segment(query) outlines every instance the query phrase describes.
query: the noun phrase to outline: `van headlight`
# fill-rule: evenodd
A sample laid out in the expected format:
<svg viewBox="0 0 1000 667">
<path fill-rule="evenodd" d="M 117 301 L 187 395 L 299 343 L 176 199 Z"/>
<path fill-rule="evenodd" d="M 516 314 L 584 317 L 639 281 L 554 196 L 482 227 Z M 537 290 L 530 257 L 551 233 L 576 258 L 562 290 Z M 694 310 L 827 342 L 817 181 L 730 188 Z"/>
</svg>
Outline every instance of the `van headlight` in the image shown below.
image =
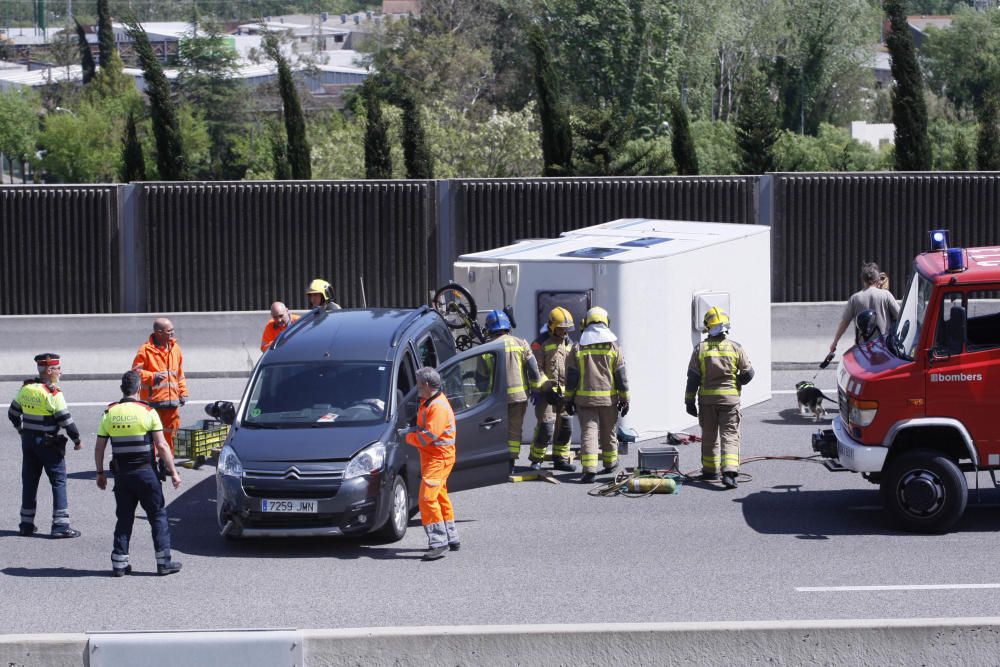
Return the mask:
<svg viewBox="0 0 1000 667">
<path fill-rule="evenodd" d="M 242 464 L 234 450 L 230 445 L 225 445 L 221 451 L 219 456 L 217 470 L 218 474 L 231 477 L 242 478 L 244 473 Z"/>
<path fill-rule="evenodd" d="M 356 477 L 373 473 L 381 470 L 385 463 L 386 449 L 385 444 L 380 441 L 371 444 L 358 453 L 349 463 L 344 474 L 344 479 L 351 479 Z"/>
</svg>

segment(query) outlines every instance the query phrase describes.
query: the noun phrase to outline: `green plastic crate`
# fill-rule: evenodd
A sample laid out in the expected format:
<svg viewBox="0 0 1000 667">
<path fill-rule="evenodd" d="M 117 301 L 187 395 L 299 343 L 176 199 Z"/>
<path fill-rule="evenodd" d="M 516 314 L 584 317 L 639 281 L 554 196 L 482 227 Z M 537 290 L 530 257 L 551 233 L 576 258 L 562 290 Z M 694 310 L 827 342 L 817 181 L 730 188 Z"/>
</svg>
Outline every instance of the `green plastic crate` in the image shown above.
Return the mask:
<svg viewBox="0 0 1000 667">
<path fill-rule="evenodd" d="M 182 459 L 188 459 L 193 462 L 195 466 L 199 466 L 212 456 L 213 452 L 222 448 L 230 428 L 227 424 L 214 420 L 200 420 L 196 426 L 180 427 L 174 437 L 174 444 L 175 456 Z"/>
</svg>

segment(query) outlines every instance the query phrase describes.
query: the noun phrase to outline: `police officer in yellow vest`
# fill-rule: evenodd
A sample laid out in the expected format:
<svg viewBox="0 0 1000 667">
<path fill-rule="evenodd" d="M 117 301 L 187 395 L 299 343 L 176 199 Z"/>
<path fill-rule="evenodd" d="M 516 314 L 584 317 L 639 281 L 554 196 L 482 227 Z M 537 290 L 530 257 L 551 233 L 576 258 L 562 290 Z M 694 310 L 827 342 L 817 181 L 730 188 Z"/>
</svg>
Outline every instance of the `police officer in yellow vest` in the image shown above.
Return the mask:
<svg viewBox="0 0 1000 667">
<path fill-rule="evenodd" d="M 506 391 L 508 406 L 508 445 L 510 457 L 510 471 L 513 472 L 516 460 L 519 456 L 522 439 L 523 422 L 526 411 L 529 390 L 540 390 L 545 380 L 526 340 L 511 335 L 510 331 L 512 327 L 508 317 L 502 310 L 492 310 L 486 317 L 485 323 L 487 331 L 493 340 L 503 341 L 506 360 Z"/>
<path fill-rule="evenodd" d="M 690 359 L 685 397 L 687 413 L 698 418 L 702 431 L 702 480 L 715 481 L 719 479 L 720 463 L 723 483 L 727 488 L 736 488 L 740 461 L 740 388 L 752 380 L 754 373 L 750 360 L 740 343 L 727 339 L 726 333 L 730 326 L 730 319 L 724 310 L 714 306 L 705 313 L 704 326 L 709 336 L 696 346 Z M 697 394 L 698 406 L 694 405 Z"/>
<path fill-rule="evenodd" d="M 65 448 L 66 436 L 58 436 L 61 427 L 73 442 L 75 451 L 81 448 L 80 434 L 67 407 L 65 399 L 57 384 L 61 373 L 61 362 L 59 354 L 43 353 L 34 357 L 39 377 L 25 381 L 8 408 L 8 417 L 21 436 L 22 446 L 22 496 L 19 529 L 20 536 L 29 536 L 36 532 L 35 519 L 37 489 L 42 471 L 46 472 L 52 488 L 53 506 L 51 537 L 74 538 L 81 534 L 70 527 L 66 483 Z"/>
<path fill-rule="evenodd" d="M 574 471 L 574 466 L 569 460 L 571 432 L 571 420 L 565 413 L 561 400 L 553 404 L 538 392 L 533 392 L 537 424 L 529 455 L 532 469 L 540 469 L 548 445 L 552 445 L 553 469 L 563 471 Z M 574 328 L 573 317 L 567 309 L 557 306 L 550 311 L 547 326 L 530 347 L 544 376 L 553 383 L 554 396 L 559 397 L 565 392 L 566 379 L 566 361 L 572 349 L 572 343 L 568 335 Z"/>
<path fill-rule="evenodd" d="M 104 456 L 107 443 L 111 441 L 117 521 L 115 529 L 112 556 L 112 575 L 119 578 L 132 572 L 129 560 L 129 545 L 134 522 L 136 506 L 141 505 L 151 526 L 158 574 L 162 576 L 180 572 L 181 564 L 171 559 L 171 544 L 164 499 L 160 481 L 154 467 L 153 446 L 175 488 L 180 487 L 181 479 L 175 467 L 172 455 L 163 433 L 163 427 L 156 410 L 138 399 L 141 379 L 137 371 L 128 371 L 123 375 L 120 387 L 124 399 L 107 407 L 98 428 L 95 455 L 97 486 L 106 490 L 107 480 L 104 470 Z"/>
<path fill-rule="evenodd" d="M 614 472 L 618 466 L 617 442 L 615 432 L 618 416 L 627 414 L 629 407 L 629 392 L 624 355 L 617 341 L 617 336 L 611 331 L 608 313 L 603 308 L 595 307 L 587 311 L 579 343 L 574 347 L 567 360 L 565 394 L 568 414 L 578 413 L 581 429 L 581 463 L 583 468 L 582 483 L 590 483 L 596 478 L 599 448 L 602 453 L 604 473 Z"/>
</svg>

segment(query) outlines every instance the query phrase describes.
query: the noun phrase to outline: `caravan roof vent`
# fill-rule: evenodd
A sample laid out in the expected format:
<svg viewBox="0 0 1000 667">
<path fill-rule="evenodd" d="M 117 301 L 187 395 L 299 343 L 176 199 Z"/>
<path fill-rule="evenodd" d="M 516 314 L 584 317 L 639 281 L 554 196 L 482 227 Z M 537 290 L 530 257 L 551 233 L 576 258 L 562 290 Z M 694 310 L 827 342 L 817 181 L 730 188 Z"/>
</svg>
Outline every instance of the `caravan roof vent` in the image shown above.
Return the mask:
<svg viewBox="0 0 1000 667">
<path fill-rule="evenodd" d="M 559 256 L 566 257 L 570 257 L 588 259 L 599 259 L 625 252 L 627 250 L 620 248 L 592 247 L 585 247 L 570 252 L 562 253 Z"/>
<path fill-rule="evenodd" d="M 673 240 L 672 238 L 662 237 L 644 237 L 635 239 L 621 243 L 620 246 L 625 247 L 650 247 L 662 243 Z"/>
</svg>

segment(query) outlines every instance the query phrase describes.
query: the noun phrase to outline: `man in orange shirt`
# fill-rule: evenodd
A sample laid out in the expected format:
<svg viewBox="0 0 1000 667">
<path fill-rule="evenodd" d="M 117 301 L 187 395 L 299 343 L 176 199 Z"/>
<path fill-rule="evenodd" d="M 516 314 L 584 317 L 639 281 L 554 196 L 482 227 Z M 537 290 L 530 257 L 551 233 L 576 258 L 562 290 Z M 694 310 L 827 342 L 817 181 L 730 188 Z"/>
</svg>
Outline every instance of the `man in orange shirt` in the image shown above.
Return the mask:
<svg viewBox="0 0 1000 667">
<path fill-rule="evenodd" d="M 188 392 L 183 369 L 183 360 L 181 348 L 174 339 L 174 327 L 168 318 L 159 318 L 154 321 L 153 332 L 147 342 L 140 346 L 133 362 L 133 370 L 139 372 L 141 377 L 141 388 L 140 399 L 156 409 L 163 426 L 163 434 L 173 454 L 174 449 L 173 440 L 180 426 L 179 408 L 184 405 L 188 398 Z"/>
<path fill-rule="evenodd" d="M 405 436 L 405 442 L 419 449 L 422 481 L 420 487 L 419 505 L 422 522 L 429 541 L 429 548 L 421 559 L 429 561 L 444 557 L 448 550 L 459 551 L 460 543 L 455 524 L 453 508 L 447 492 L 447 479 L 455 463 L 455 451 L 456 425 L 454 413 L 447 398 L 441 391 L 442 381 L 437 371 L 428 366 L 417 371 L 416 377 L 420 402 L 415 427 L 400 430 Z"/>
<path fill-rule="evenodd" d="M 262 336 L 260 348 L 262 352 L 267 350 L 280 333 L 284 330 L 292 323 L 299 319 L 299 315 L 290 313 L 287 307 L 281 301 L 277 301 L 272 304 L 270 309 L 271 319 L 265 326 Z"/>
</svg>

